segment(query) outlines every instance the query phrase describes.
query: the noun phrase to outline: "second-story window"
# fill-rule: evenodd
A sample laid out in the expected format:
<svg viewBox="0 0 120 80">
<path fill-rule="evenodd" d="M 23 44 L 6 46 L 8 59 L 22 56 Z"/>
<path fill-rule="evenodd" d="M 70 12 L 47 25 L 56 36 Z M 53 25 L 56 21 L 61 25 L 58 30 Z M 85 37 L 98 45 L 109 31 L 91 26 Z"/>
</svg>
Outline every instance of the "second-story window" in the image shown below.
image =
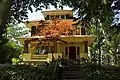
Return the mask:
<svg viewBox="0 0 120 80">
<path fill-rule="evenodd" d="M 54 19 L 54 16 L 52 14 L 51 19 Z"/>
<path fill-rule="evenodd" d="M 80 29 L 78 27 L 76 30 L 76 35 L 80 35 Z"/>
<path fill-rule="evenodd" d="M 86 32 L 85 27 L 81 27 L 81 35 L 86 35 Z"/>
<path fill-rule="evenodd" d="M 61 15 L 61 19 L 65 19 L 65 16 L 63 15 Z"/>
<path fill-rule="evenodd" d="M 49 15 L 47 15 L 46 18 L 46 20 L 49 20 Z"/>
<path fill-rule="evenodd" d="M 32 26 L 31 29 L 31 36 L 35 35 L 36 33 L 36 26 Z"/>
</svg>

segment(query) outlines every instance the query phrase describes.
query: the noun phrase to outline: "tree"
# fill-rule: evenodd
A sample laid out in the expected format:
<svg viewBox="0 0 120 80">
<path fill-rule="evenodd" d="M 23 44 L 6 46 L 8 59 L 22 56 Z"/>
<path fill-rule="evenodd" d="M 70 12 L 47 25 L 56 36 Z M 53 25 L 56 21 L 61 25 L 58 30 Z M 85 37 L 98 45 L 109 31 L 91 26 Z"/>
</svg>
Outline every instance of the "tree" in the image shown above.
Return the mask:
<svg viewBox="0 0 120 80">
<path fill-rule="evenodd" d="M 50 42 L 50 41 L 54 43 L 54 49 L 51 49 L 55 51 L 53 52 L 56 52 L 57 46 L 57 41 L 62 41 L 60 42 L 66 43 L 66 42 L 60 39 L 61 35 L 68 35 L 72 34 L 74 29 L 75 29 L 73 25 L 72 26 L 72 22 L 64 21 L 61 20 L 57 18 L 53 19 L 55 20 L 51 20 L 53 21 L 48 24 L 45 24 L 45 21 L 44 23 L 40 25 L 41 24 L 38 25 L 37 34 L 35 35 L 41 36 L 45 36 L 46 38 L 39 42 L 41 43 L 43 41 Z"/>
<path fill-rule="evenodd" d="M 29 29 L 25 27 L 27 26 L 12 25 L 9 25 L 7 28 L 7 38 L 10 39 L 14 38 L 15 39 L 17 37 L 22 37 L 29 34 Z"/>
<path fill-rule="evenodd" d="M 17 21 L 17 22 L 21 22 L 22 20 L 26 20 L 28 18 L 27 14 L 28 12 L 26 11 L 30 10 L 32 13 L 32 7 L 33 5 L 36 9 L 37 10 L 41 10 L 41 8 L 45 7 L 43 8 L 48 8 L 50 4 L 55 6 L 56 8 L 58 0 L 0 0 L 0 27 L 1 25 L 0 30 L 0 36 L 1 38 L 3 33 L 4 34 L 6 30 L 6 24 L 9 22 L 13 22 L 13 23 Z"/>
<path fill-rule="evenodd" d="M 15 43 L 11 41 L 8 41 L 8 43 L 4 44 L 1 49 L 0 54 L 1 55 L 0 58 L 0 63 L 11 62 L 9 63 L 13 62 L 10 60 L 13 58 L 18 58 L 19 60 L 19 56 L 22 54 L 23 50 L 23 47 L 18 45 L 18 44 Z"/>
<path fill-rule="evenodd" d="M 31 6 L 33 6 L 37 9 L 36 10 L 42 9 L 40 8 L 44 7 L 48 8 L 50 4 L 55 6 L 56 7 L 57 7 L 57 3 L 61 2 L 60 3 L 61 7 L 65 5 L 67 5 L 74 8 L 74 10 L 77 10 L 79 18 L 79 19 L 83 19 L 84 21 L 89 22 L 89 25 L 87 26 L 91 26 L 91 24 L 95 25 L 96 32 L 95 32 L 98 36 L 99 37 L 98 40 L 98 44 L 97 44 L 99 49 L 99 53 L 101 53 L 100 50 L 101 49 L 100 44 L 101 43 L 103 39 L 101 41 L 100 38 L 101 40 L 101 35 L 100 26 L 102 26 L 104 30 L 105 28 L 106 33 L 108 32 L 109 34 L 109 28 L 111 25 L 114 14 L 113 10 L 115 10 L 119 11 L 120 8 L 119 7 L 120 3 L 119 5 L 119 0 L 75 0 L 77 1 L 69 0 L 60 0 L 62 1 L 56 0 L 28 0 L 30 1 L 26 0 L 0 0 L 0 12 L 3 12 L 0 15 L 0 23 L 2 27 L 0 27 L 1 29 L 0 28 L 1 32 L 0 30 L 0 36 L 2 36 L 2 35 L 6 30 L 5 24 L 7 23 L 7 20 L 13 21 L 14 23 L 14 20 L 19 22 L 24 19 L 27 19 L 27 12 L 28 8 L 32 13 L 32 9 Z M 115 5 L 111 7 L 111 6 L 114 2 L 115 4 Z M 5 8 L 4 5 L 7 5 Z M 118 14 L 117 11 L 116 14 Z M 13 20 L 10 20 L 11 19 Z M 118 30 L 118 27 L 117 28 Z"/>
<path fill-rule="evenodd" d="M 72 33 L 74 29 L 73 24 L 72 26 L 72 22 L 59 20 L 60 19 L 54 19 L 51 23 L 43 27 L 39 27 L 38 30 L 37 34 L 41 36 L 43 36 L 55 38 L 56 36 L 56 38 L 61 36 L 62 35 L 67 35 L 72 34 Z"/>
</svg>

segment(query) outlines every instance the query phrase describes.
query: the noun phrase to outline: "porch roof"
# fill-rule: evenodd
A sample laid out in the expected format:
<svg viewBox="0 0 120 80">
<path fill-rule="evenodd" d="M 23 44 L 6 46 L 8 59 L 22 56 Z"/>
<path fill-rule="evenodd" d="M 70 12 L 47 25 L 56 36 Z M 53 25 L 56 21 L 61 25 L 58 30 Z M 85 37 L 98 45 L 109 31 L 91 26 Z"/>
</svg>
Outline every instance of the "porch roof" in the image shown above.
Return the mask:
<svg viewBox="0 0 120 80">
<path fill-rule="evenodd" d="M 63 35 L 58 38 L 66 42 L 70 43 L 74 42 L 72 43 L 77 42 L 75 43 L 79 42 L 88 41 L 88 45 L 90 45 L 96 38 L 96 36 L 94 35 L 71 35 L 65 36 Z M 44 39 L 48 39 L 44 36 L 32 36 L 30 37 L 17 37 L 16 39 L 23 43 L 25 39 L 26 40 L 37 39 L 41 40 Z"/>
</svg>

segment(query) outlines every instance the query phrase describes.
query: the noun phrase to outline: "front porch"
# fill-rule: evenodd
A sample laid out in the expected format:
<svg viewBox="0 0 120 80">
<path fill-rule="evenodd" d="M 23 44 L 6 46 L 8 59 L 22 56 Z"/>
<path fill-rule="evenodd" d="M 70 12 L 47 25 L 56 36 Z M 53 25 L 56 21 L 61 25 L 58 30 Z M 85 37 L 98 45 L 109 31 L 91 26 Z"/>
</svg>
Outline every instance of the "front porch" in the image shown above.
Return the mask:
<svg viewBox="0 0 120 80">
<path fill-rule="evenodd" d="M 88 46 L 95 40 L 95 36 L 85 35 L 76 35 L 72 36 L 61 36 L 60 38 L 53 40 L 46 38 L 47 37 L 37 36 L 25 38 L 19 38 L 19 40 L 22 39 L 20 40 L 24 41 L 24 50 L 23 59 L 24 63 L 36 63 L 34 64 L 41 63 L 50 62 L 54 59 L 58 59 L 59 55 L 61 57 L 59 58 L 70 59 L 81 59 L 82 57 L 87 58 L 88 58 Z"/>
<path fill-rule="evenodd" d="M 80 64 L 82 61 L 83 56 L 84 58 L 88 58 L 87 55 L 87 53 L 81 53 L 81 55 L 77 55 L 75 59 L 65 58 L 64 54 L 62 53 L 55 53 L 41 54 L 37 54 L 39 55 L 34 54 L 24 53 L 23 56 L 23 63 L 28 64 L 38 64 L 36 65 L 41 64 L 39 65 L 46 63 L 46 62 L 49 63 L 53 60 L 56 60 L 60 58 L 64 58 L 66 60 L 80 60 Z M 82 56 L 82 57 L 81 58 L 81 56 Z"/>
<path fill-rule="evenodd" d="M 44 64 L 45 62 L 49 63 L 53 60 L 55 60 L 59 58 L 59 57 L 62 58 L 63 54 L 64 53 L 55 53 L 41 54 L 37 54 L 39 55 L 28 53 L 24 53 L 23 56 L 23 62 L 26 64 Z"/>
</svg>

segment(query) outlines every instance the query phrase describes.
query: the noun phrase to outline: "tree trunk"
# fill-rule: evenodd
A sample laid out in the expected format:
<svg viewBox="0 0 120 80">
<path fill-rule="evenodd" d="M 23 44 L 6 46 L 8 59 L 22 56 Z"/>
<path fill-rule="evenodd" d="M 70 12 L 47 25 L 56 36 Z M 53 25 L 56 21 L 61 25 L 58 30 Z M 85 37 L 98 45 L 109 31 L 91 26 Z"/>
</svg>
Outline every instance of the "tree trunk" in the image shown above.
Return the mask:
<svg viewBox="0 0 120 80">
<path fill-rule="evenodd" d="M 6 25 L 9 15 L 11 8 L 12 4 L 12 0 L 0 0 L 0 39 L 5 32 L 6 30 Z"/>
</svg>

